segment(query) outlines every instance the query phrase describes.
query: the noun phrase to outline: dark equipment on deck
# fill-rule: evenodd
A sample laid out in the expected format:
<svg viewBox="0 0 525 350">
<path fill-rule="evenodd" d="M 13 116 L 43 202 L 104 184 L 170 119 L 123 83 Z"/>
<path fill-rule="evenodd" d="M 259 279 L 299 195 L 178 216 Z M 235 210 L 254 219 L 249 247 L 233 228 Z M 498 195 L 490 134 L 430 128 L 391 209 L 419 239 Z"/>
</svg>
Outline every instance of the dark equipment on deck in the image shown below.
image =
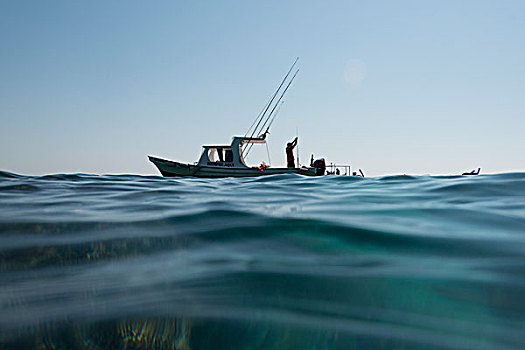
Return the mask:
<svg viewBox="0 0 525 350">
<path fill-rule="evenodd" d="M 312 165 L 315 169 L 316 167 L 316 174 L 317 176 L 326 174 L 325 173 L 326 168 L 326 164 L 324 158 L 322 158 L 315 160 L 312 164 Z"/>
</svg>

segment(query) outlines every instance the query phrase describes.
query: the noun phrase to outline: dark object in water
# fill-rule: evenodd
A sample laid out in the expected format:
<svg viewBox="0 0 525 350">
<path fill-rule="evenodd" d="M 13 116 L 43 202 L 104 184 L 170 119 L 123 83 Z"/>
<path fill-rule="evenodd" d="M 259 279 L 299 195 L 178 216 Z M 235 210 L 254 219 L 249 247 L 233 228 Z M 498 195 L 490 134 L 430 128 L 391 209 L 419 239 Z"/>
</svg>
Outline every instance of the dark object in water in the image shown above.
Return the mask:
<svg viewBox="0 0 525 350">
<path fill-rule="evenodd" d="M 478 168 L 476 172 L 476 170 L 472 170 L 471 172 L 465 172 L 461 174 L 463 175 L 478 175 L 480 172 L 480 168 Z"/>
</svg>

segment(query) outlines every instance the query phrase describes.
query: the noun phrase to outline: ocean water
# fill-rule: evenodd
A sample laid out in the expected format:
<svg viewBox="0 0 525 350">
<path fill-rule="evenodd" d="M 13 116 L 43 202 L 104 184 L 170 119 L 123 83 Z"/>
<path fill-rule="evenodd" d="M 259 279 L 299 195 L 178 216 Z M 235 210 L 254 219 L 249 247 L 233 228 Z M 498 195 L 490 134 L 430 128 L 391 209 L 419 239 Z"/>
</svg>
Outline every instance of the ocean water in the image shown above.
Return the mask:
<svg viewBox="0 0 525 350">
<path fill-rule="evenodd" d="M 155 176 L 62 174 L 35 177 L 0 172 L 0 349 L 460 349 L 525 349 L 525 173 L 470 176 L 393 176 L 374 178 L 331 176 L 308 178 L 296 175 L 235 179 L 164 178 Z"/>
</svg>

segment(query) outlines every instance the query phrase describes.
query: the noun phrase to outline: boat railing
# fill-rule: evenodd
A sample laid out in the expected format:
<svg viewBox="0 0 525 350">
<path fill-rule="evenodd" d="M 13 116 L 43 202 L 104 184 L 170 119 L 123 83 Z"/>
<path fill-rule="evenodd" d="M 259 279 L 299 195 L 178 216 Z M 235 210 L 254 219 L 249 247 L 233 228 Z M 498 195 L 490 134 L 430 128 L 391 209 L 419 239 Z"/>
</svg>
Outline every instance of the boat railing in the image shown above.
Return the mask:
<svg viewBox="0 0 525 350">
<path fill-rule="evenodd" d="M 352 175 L 351 171 L 351 167 L 350 165 L 340 164 L 330 163 L 326 168 L 326 174 L 329 175 L 348 175 L 346 176 Z M 341 170 L 340 169 L 344 170 L 344 174 Z"/>
</svg>

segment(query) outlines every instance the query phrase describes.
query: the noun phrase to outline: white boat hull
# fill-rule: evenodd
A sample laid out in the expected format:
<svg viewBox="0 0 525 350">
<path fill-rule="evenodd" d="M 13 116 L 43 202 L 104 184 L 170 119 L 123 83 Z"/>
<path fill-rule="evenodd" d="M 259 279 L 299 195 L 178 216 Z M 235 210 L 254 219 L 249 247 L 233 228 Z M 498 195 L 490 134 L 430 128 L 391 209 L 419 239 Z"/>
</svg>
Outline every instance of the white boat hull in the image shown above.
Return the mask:
<svg viewBox="0 0 525 350">
<path fill-rule="evenodd" d="M 163 159 L 155 157 L 149 156 L 149 160 L 157 167 L 163 176 L 168 177 L 172 177 L 189 176 L 207 178 L 240 177 L 254 177 L 267 175 L 284 174 L 292 173 L 309 176 L 316 176 L 316 168 L 263 168 L 265 169 L 243 167 L 204 166 L 187 164 Z"/>
</svg>

